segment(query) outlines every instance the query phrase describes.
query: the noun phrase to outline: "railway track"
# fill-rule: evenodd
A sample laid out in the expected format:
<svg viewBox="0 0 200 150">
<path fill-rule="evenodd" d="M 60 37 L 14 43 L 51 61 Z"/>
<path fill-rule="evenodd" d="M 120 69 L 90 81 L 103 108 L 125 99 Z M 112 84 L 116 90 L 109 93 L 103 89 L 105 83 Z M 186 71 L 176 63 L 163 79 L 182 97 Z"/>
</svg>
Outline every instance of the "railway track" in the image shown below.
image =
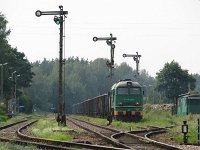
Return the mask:
<svg viewBox="0 0 200 150">
<path fill-rule="evenodd" d="M 96 138 L 100 138 L 104 140 L 108 143 L 107 146 L 87 144 L 83 143 L 72 142 L 64 141 L 58 141 L 34 137 L 26 134 L 25 130 L 29 129 L 29 125 L 30 126 L 36 122 L 37 121 L 27 122 L 27 120 L 23 120 L 15 123 L 0 127 L 0 141 L 5 142 L 10 142 L 18 144 L 26 145 L 30 144 L 42 149 L 73 149 L 71 150 L 78 149 L 96 149 L 109 150 L 132 149 L 141 150 L 145 149 L 152 150 L 158 149 L 156 150 L 171 149 L 179 150 L 181 149 L 167 144 L 158 142 L 151 139 L 150 138 L 153 134 L 157 134 L 162 132 L 166 132 L 166 128 L 153 127 L 147 128 L 140 131 L 124 132 L 115 129 L 102 126 L 92 123 L 87 122 L 82 120 L 75 119 L 70 117 L 67 117 L 68 123 L 69 121 L 83 129 L 94 133 L 99 137 Z"/>
<path fill-rule="evenodd" d="M 14 139 L 0 138 L 0 141 L 3 142 L 7 142 L 16 144 L 20 145 L 27 146 L 29 145 L 34 146 L 39 149 L 44 149 L 59 150 L 77 150 L 76 148 L 62 147 L 54 145 L 51 145 L 43 143 L 34 142 L 26 141 L 22 140 Z"/>
<path fill-rule="evenodd" d="M 135 149 L 139 149 L 158 150 L 169 150 L 167 149 L 176 150 L 181 150 L 180 148 L 176 147 L 175 146 L 160 142 L 150 139 L 150 135 L 151 136 L 155 134 L 159 134 L 164 133 L 166 132 L 166 128 L 156 127 L 149 127 L 151 128 L 147 128 L 140 131 L 134 131 L 123 133 L 113 135 L 113 138 L 117 139 L 121 142 L 125 144 L 135 148 Z"/>
<path fill-rule="evenodd" d="M 151 139 L 150 138 L 151 135 L 155 134 L 159 134 L 165 132 L 166 132 L 166 128 L 157 127 L 153 127 L 153 126 L 147 128 L 143 128 L 141 131 L 123 132 L 122 132 L 118 130 L 108 128 L 103 126 L 97 125 L 96 124 L 73 118 L 73 120 L 72 120 L 75 124 L 84 129 L 90 132 L 92 132 L 100 136 L 105 139 L 110 141 L 116 146 L 121 148 L 134 149 L 139 150 L 143 149 L 154 150 L 165 150 L 170 149 L 177 150 L 181 150 L 180 148 L 164 143 L 158 142 Z M 71 117 L 69 120 L 72 119 Z M 73 121 L 74 119 L 76 120 L 74 121 Z"/>
<path fill-rule="evenodd" d="M 15 138 L 16 140 L 17 137 L 16 132 L 19 127 L 23 124 L 27 124 L 25 123 L 29 120 L 26 119 L 24 120 L 23 120 L 13 123 L 3 126 L 0 127 L 0 137 L 5 137 L 9 139 L 14 139 Z"/>
<path fill-rule="evenodd" d="M 119 148 L 112 147 L 106 146 L 96 145 L 80 143 L 64 141 L 55 140 L 51 140 L 42 138 L 39 138 L 27 135 L 24 134 L 23 131 L 24 130 L 28 127 L 35 123 L 35 121 L 34 121 L 18 129 L 17 133 L 20 138 L 26 141 L 29 141 L 40 144 L 39 145 L 39 147 L 42 143 L 42 147 L 43 146 L 47 145 L 47 149 L 92 149 L 90 150 L 94 149 L 111 150 L 122 150 Z M 52 148 L 49 147 L 53 146 L 52 147 Z"/>
<path fill-rule="evenodd" d="M 112 135 L 121 132 L 118 130 L 102 126 L 88 122 L 74 118 L 70 117 L 67 117 L 67 120 L 71 121 L 73 123 L 77 126 L 89 132 L 91 132 L 101 137 L 103 141 L 104 140 L 106 141 L 110 144 L 119 148 L 127 149 L 131 149 L 132 148 L 124 144 L 119 142 L 113 138 L 111 138 Z"/>
<path fill-rule="evenodd" d="M 111 147 L 107 146 L 95 145 L 81 143 L 62 141 L 45 139 L 41 138 L 34 137 L 29 135 L 24 134 L 27 132 L 23 132 L 24 130 L 29 129 L 29 126 L 33 125 L 37 120 L 31 122 L 27 122 L 27 120 L 23 120 L 21 121 L 4 126 L 0 127 L 0 141 L 3 142 L 8 142 L 17 144 L 22 145 L 32 145 L 38 148 L 39 149 L 46 149 L 61 150 L 66 149 L 70 150 L 85 149 L 91 149 L 114 150 L 122 150 L 119 148 Z"/>
</svg>

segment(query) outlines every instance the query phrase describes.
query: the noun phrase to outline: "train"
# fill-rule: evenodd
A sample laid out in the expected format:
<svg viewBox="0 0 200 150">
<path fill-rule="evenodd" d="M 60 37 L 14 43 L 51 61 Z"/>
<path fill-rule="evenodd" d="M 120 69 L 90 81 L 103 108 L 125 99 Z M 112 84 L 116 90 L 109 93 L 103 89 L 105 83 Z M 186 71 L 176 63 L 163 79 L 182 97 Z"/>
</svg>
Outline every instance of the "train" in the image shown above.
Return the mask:
<svg viewBox="0 0 200 150">
<path fill-rule="evenodd" d="M 137 122 L 140 121 L 143 117 L 143 107 L 144 103 L 143 98 L 144 93 L 142 89 L 142 86 L 137 82 L 133 82 L 133 81 L 129 79 L 124 79 L 126 80 L 121 80 L 113 85 L 110 90 L 107 94 L 103 94 L 81 102 L 73 105 L 72 108 L 72 113 L 74 114 L 91 116 L 92 117 L 98 117 L 107 118 L 109 122 L 112 122 L 112 119 L 124 121 L 133 121 Z"/>
</svg>

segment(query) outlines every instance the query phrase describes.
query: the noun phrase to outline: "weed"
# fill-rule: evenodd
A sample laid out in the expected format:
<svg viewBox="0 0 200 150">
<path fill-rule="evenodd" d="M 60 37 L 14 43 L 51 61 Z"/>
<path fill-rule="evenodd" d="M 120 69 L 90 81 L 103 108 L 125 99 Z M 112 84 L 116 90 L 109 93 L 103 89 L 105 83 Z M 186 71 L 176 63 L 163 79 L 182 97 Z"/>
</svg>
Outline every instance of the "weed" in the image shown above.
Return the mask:
<svg viewBox="0 0 200 150">
<path fill-rule="evenodd" d="M 150 106 L 145 106 L 147 107 L 145 113 L 141 122 L 136 122 L 138 123 L 132 122 L 124 122 L 116 121 L 114 120 L 111 125 L 120 129 L 124 128 L 125 129 L 130 130 L 130 129 L 134 130 L 138 130 L 137 126 L 143 127 L 152 126 L 161 126 L 163 127 L 172 126 L 173 124 L 174 128 L 170 129 L 168 134 L 166 138 L 170 139 L 178 143 L 182 143 L 183 142 L 182 125 L 184 120 L 188 121 L 188 143 L 197 143 L 197 118 L 200 118 L 200 115 L 198 115 L 190 114 L 186 116 L 181 116 L 173 115 L 172 116 L 171 111 L 166 111 L 158 110 L 150 111 Z M 107 120 L 106 119 L 98 118 L 94 118 L 83 116 L 76 116 L 84 120 L 90 120 L 91 122 L 95 122 L 100 123 L 106 125 Z"/>
<path fill-rule="evenodd" d="M 189 113 L 188 118 L 189 116 L 189 120 L 193 120 L 194 118 L 193 114 L 191 113 Z"/>
<path fill-rule="evenodd" d="M 14 144 L 8 143 L 0 143 L 0 150 L 23 150 L 21 149 L 26 150 L 33 150 L 38 149 L 36 147 L 31 145 L 27 146 L 22 146 Z"/>
<path fill-rule="evenodd" d="M 54 132 L 54 130 L 61 130 L 59 131 L 65 130 L 69 130 L 69 128 L 67 127 L 59 127 L 57 126 L 57 122 L 53 122 L 48 120 L 39 120 L 36 125 L 32 128 L 32 133 L 36 136 L 43 138 L 45 138 L 55 140 L 72 140 L 73 138 L 69 133 L 65 132 L 64 133 L 62 132 Z"/>
</svg>

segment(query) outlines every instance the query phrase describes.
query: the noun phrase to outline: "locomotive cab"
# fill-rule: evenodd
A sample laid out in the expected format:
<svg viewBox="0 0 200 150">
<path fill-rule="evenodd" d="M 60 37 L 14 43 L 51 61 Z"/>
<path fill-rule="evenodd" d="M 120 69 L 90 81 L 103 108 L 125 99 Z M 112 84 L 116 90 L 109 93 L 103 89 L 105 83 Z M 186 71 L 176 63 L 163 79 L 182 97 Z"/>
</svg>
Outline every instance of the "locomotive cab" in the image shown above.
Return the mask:
<svg viewBox="0 0 200 150">
<path fill-rule="evenodd" d="M 112 108 L 113 112 L 113 116 L 116 120 L 131 121 L 139 121 L 142 119 L 143 113 L 143 93 L 141 85 L 139 83 L 131 81 L 132 80 L 122 80 L 112 86 L 111 92 Z"/>
</svg>

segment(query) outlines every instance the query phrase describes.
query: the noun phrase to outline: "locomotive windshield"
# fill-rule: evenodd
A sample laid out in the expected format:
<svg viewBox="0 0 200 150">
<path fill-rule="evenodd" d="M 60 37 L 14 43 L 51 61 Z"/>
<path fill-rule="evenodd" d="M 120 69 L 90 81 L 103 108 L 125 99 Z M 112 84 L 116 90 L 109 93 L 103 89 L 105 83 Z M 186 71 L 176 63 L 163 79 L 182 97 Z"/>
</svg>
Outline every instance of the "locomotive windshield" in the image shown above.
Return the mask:
<svg viewBox="0 0 200 150">
<path fill-rule="evenodd" d="M 128 88 L 118 88 L 118 94 L 123 95 L 124 94 L 128 94 Z"/>
<path fill-rule="evenodd" d="M 141 93 L 141 92 L 140 88 L 136 87 L 129 87 L 131 88 L 125 87 L 119 87 L 117 90 L 117 94 L 120 95 L 129 95 L 127 94 L 136 95 L 140 95 Z"/>
<path fill-rule="evenodd" d="M 137 95 L 141 94 L 140 93 L 140 88 L 130 88 L 130 94 Z"/>
</svg>

